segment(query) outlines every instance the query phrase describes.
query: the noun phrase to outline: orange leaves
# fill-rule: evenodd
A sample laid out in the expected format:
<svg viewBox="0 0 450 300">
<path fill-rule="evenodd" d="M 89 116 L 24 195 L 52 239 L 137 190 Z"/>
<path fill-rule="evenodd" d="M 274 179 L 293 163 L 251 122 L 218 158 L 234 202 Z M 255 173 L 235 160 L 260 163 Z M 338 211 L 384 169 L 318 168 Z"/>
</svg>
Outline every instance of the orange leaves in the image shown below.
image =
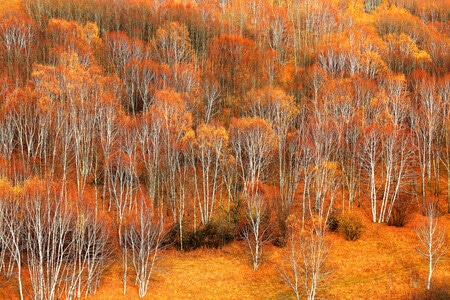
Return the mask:
<svg viewBox="0 0 450 300">
<path fill-rule="evenodd" d="M 172 90 L 160 90 L 155 93 L 155 98 L 153 106 L 166 121 L 177 125 L 184 124 L 182 128 L 186 127 L 190 127 L 192 121 L 190 114 L 186 111 L 186 107 L 182 98 L 180 94 Z"/>
<path fill-rule="evenodd" d="M 254 131 L 255 132 L 263 133 L 261 134 L 268 137 L 272 134 L 269 123 L 262 119 L 257 117 L 251 117 L 249 118 L 232 118 L 230 126 L 230 132 L 234 134 L 233 138 L 237 138 L 237 135 L 246 134 L 250 134 Z"/>
<path fill-rule="evenodd" d="M 117 96 L 117 90 L 118 83 L 114 76 L 104 77 L 99 67 L 95 66 L 87 66 L 82 63 L 78 55 L 74 52 L 70 53 L 65 52 L 60 55 L 58 65 L 54 66 L 35 64 L 33 68 L 32 77 L 35 87 L 39 97 L 47 97 L 53 101 L 61 101 L 78 102 L 82 103 L 89 102 L 94 103 L 99 101 L 105 93 L 111 96 Z"/>
<path fill-rule="evenodd" d="M 0 24 L 0 32 L 2 41 L 6 49 L 9 56 L 13 55 L 18 56 L 22 52 L 29 51 L 32 49 L 28 49 L 35 41 L 35 26 L 32 20 L 19 17 L 15 17 L 3 18 Z"/>
<path fill-rule="evenodd" d="M 94 63 L 93 52 L 96 48 L 98 48 L 101 42 L 98 36 L 99 32 L 97 25 L 94 23 L 88 22 L 84 27 L 74 21 L 69 21 L 62 19 L 50 19 L 46 31 L 49 46 L 51 54 L 55 56 L 54 60 L 57 61 L 60 55 L 67 52 L 72 56 L 72 53 L 76 53 L 80 61 L 83 65 L 88 66 Z"/>
<path fill-rule="evenodd" d="M 0 50 L 6 49 L 3 59 L 6 64 L 8 75 L 16 80 L 16 84 L 24 82 L 28 79 L 31 64 L 32 60 L 35 56 L 34 47 L 36 43 L 36 39 L 37 31 L 34 23 L 31 19 L 17 16 L 12 16 L 8 18 L 5 17 L 0 23 Z M 4 52 L 0 51 L 0 55 Z"/>
<path fill-rule="evenodd" d="M 155 38 L 152 42 L 154 51 L 160 62 L 171 66 L 175 64 L 180 64 L 184 62 L 189 62 L 193 57 L 193 51 L 188 31 L 186 25 L 176 22 L 171 22 L 165 26 L 158 28 Z"/>
<path fill-rule="evenodd" d="M 230 139 L 230 143 L 235 155 L 237 161 L 241 168 L 242 176 L 244 182 L 255 183 L 261 181 L 264 177 L 264 173 L 271 159 L 273 153 L 276 147 L 276 138 L 273 131 L 268 123 L 262 119 L 254 117 L 255 118 L 248 118 L 232 119 L 229 130 Z"/>
<path fill-rule="evenodd" d="M 242 92 L 249 88 L 252 79 L 251 75 L 258 70 L 257 61 L 258 55 L 253 41 L 249 39 L 240 36 L 228 35 L 221 35 L 220 37 L 211 39 L 209 44 L 208 53 L 209 60 L 207 64 L 212 73 L 220 82 L 224 90 L 228 93 Z"/>
<path fill-rule="evenodd" d="M 268 86 L 259 90 L 252 90 L 245 96 L 247 112 L 253 116 L 259 117 L 268 121 L 275 130 L 278 136 L 284 136 L 290 125 L 291 126 L 298 112 L 298 108 L 297 108 L 293 97 L 286 94 L 283 90 L 274 88 L 272 86 Z"/>
<path fill-rule="evenodd" d="M 5 178 L 1 177 L 3 178 L 0 178 L 0 201 L 5 201 L 3 200 L 9 198 L 13 191 L 13 186 L 9 180 Z"/>
<path fill-rule="evenodd" d="M 165 141 L 175 148 L 186 132 L 190 130 L 192 123 L 192 119 L 191 115 L 187 110 L 181 95 L 171 90 L 156 91 L 154 103 L 150 109 L 150 114 L 151 112 L 153 122 L 160 124 L 164 131 L 163 135 L 167 136 Z"/>
<path fill-rule="evenodd" d="M 223 126 L 217 125 L 211 125 L 202 123 L 198 127 L 196 131 L 197 135 L 197 144 L 200 149 L 204 148 L 211 149 L 215 151 L 220 152 L 217 150 L 222 150 L 222 148 L 228 144 L 228 135 L 227 131 Z"/>
<path fill-rule="evenodd" d="M 402 72 L 405 74 L 410 74 L 411 71 L 416 68 L 423 68 L 432 61 L 429 54 L 423 50 L 420 50 L 413 39 L 409 36 L 403 33 L 399 34 L 388 34 L 384 36 L 384 40 L 386 41 L 387 45 L 387 51 L 386 56 L 388 57 L 387 61 L 389 65 L 391 70 L 395 72 Z"/>
</svg>

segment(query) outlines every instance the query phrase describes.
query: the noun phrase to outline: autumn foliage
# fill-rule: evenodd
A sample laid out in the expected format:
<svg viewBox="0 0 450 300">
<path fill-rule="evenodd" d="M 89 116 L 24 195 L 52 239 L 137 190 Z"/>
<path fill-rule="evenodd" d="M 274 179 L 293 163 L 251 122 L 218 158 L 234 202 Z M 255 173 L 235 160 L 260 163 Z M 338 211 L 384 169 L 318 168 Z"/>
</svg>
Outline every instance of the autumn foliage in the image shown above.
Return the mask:
<svg viewBox="0 0 450 300">
<path fill-rule="evenodd" d="M 339 236 L 328 228 L 333 221 L 340 232 L 358 248 L 364 221 L 377 228 L 389 225 L 404 227 L 426 212 L 428 202 L 436 203 L 437 217 L 446 218 L 450 212 L 450 2 L 409 0 L 277 1 L 254 0 L 184 1 L 32 0 L 0 1 L 0 278 L 14 282 L 17 297 L 39 299 L 78 298 L 95 294 L 102 286 L 102 275 L 115 268 L 120 269 L 124 295 L 134 281 L 140 298 L 146 296 L 160 256 L 165 251 L 222 248 L 235 240 L 247 254 L 255 271 L 279 250 L 272 245 L 299 253 L 321 247 L 331 260 L 336 259 L 328 247 L 329 235 L 342 244 Z M 306 274 L 308 290 L 303 293 L 290 276 L 285 275 L 296 296 L 316 297 L 322 292 Z M 291 252 L 291 263 L 301 261 Z M 327 264 L 321 255 L 320 268 Z M 334 290 L 323 293 L 337 297 Z M 305 268 L 313 266 L 303 261 Z"/>
</svg>

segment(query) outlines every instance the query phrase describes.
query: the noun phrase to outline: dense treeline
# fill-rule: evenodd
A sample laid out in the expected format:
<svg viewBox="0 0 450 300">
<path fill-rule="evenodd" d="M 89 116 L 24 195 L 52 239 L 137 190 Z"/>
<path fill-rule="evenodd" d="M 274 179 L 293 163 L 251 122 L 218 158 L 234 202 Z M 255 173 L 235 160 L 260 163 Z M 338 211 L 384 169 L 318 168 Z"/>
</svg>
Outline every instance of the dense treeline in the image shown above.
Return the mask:
<svg viewBox="0 0 450 300">
<path fill-rule="evenodd" d="M 288 240 L 287 218 L 294 216 L 303 228 L 312 225 L 323 231 L 331 218 L 358 207 L 367 212 L 373 222 L 401 225 L 407 211 L 424 210 L 431 198 L 439 203 L 441 210 L 450 212 L 450 4 L 443 0 L 433 4 L 420 1 L 204 1 L 81 1 L 25 0 L 19 12 L 4 12 L 0 24 L 0 169 L 1 180 L 0 269 L 5 277 L 16 275 L 21 296 L 24 263 L 31 279 L 31 296 L 36 299 L 77 298 L 97 291 L 101 273 L 113 258 L 123 257 L 125 293 L 127 270 L 132 266 L 140 296 L 144 296 L 159 251 L 170 244 L 182 249 L 219 245 L 239 237 L 247 240 L 255 270 L 261 262 L 263 246 L 269 239 L 283 247 Z"/>
</svg>

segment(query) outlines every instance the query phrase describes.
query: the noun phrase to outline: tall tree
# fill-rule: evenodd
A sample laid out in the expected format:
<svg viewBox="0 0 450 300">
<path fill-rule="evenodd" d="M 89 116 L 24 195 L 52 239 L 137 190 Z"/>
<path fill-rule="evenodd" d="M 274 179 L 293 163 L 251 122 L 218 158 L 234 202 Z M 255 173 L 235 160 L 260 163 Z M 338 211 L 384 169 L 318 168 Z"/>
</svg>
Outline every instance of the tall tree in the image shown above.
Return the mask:
<svg viewBox="0 0 450 300">
<path fill-rule="evenodd" d="M 446 239 L 445 229 L 439 224 L 438 216 L 439 212 L 436 203 L 429 201 L 426 206 L 425 213 L 426 219 L 415 230 L 419 241 L 419 245 L 417 248 L 418 253 L 428 262 L 428 272 L 426 289 L 431 290 L 431 281 L 433 273 L 438 263 L 444 258 L 450 247 Z"/>
<path fill-rule="evenodd" d="M 181 247 L 182 245 L 183 223 L 185 203 L 184 192 L 179 188 L 183 185 L 181 173 L 182 167 L 182 150 L 181 146 L 182 140 L 186 133 L 191 129 L 192 123 L 191 115 L 188 111 L 184 102 L 180 95 L 172 90 L 162 90 L 155 93 L 155 101 L 151 108 L 152 116 L 152 122 L 161 126 L 161 138 L 162 154 L 161 161 L 164 166 L 162 179 L 165 191 L 166 199 L 166 203 L 172 211 L 172 215 L 180 233 Z"/>
<path fill-rule="evenodd" d="M 228 134 L 223 126 L 216 125 L 200 124 L 196 131 L 196 138 L 191 140 L 189 146 L 189 153 L 194 179 L 195 198 L 198 203 L 198 207 L 200 215 L 201 223 L 204 225 L 211 221 L 216 207 L 216 198 L 221 186 L 221 180 L 220 182 L 222 168 L 221 164 L 228 144 Z"/>
<path fill-rule="evenodd" d="M 290 229 L 289 244 L 286 253 L 285 261 L 280 270 L 281 277 L 285 282 L 294 292 L 297 299 L 302 299 L 302 296 L 306 296 L 307 299 L 316 299 L 318 293 L 324 282 L 325 278 L 329 275 L 329 271 L 326 266 L 328 255 L 330 250 L 330 246 L 326 239 L 326 230 L 320 227 L 318 229 L 314 224 L 308 229 L 301 229 L 296 226 L 296 221 L 292 219 L 289 225 Z"/>
<path fill-rule="evenodd" d="M 295 188 L 288 185 L 292 183 L 288 180 L 293 162 L 289 160 L 286 152 L 288 135 L 293 129 L 297 118 L 298 110 L 294 102 L 294 98 L 288 95 L 282 90 L 269 86 L 258 90 L 253 90 L 246 94 L 246 110 L 249 115 L 266 120 L 271 127 L 276 138 L 276 144 L 277 150 L 276 155 L 278 167 L 277 173 L 282 215 L 287 218 L 294 199 Z"/>
<path fill-rule="evenodd" d="M 163 232 L 162 225 L 154 221 L 153 209 L 142 197 L 138 202 L 138 213 L 125 224 L 124 229 L 124 238 L 123 247 L 128 248 L 126 259 L 130 259 L 135 273 L 135 281 L 138 286 L 138 293 L 140 298 L 142 298 L 147 294 L 151 277 L 153 274 L 156 262 L 160 257 L 163 247 L 162 243 L 163 237 Z"/>
<path fill-rule="evenodd" d="M 244 232 L 244 236 L 248 243 L 252 259 L 254 269 L 257 270 L 261 262 L 263 245 L 266 238 L 267 225 L 264 224 L 265 210 L 265 198 L 261 193 L 260 185 L 266 178 L 266 171 L 271 159 L 276 146 L 276 140 L 272 129 L 266 121 L 256 117 L 250 118 L 232 119 L 229 131 L 231 147 L 234 153 L 239 170 L 243 186 L 243 196 L 246 200 L 247 205 L 246 212 L 248 227 Z"/>
<path fill-rule="evenodd" d="M 16 86 L 22 85 L 24 83 L 30 78 L 31 67 L 35 57 L 35 53 L 37 38 L 37 32 L 36 27 L 33 21 L 27 18 L 20 16 L 12 16 L 10 17 L 5 17 L 0 23 L 0 39 L 2 47 L 6 53 L 5 57 L 5 61 L 7 65 L 8 74 L 10 78 L 14 78 Z"/>
</svg>

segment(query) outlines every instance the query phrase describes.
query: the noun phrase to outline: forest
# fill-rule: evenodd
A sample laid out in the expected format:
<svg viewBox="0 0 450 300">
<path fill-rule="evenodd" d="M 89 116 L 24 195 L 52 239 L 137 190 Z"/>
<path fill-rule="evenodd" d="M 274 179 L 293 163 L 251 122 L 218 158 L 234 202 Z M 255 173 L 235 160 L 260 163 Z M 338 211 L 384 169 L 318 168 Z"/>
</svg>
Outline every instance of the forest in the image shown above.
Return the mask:
<svg viewBox="0 0 450 300">
<path fill-rule="evenodd" d="M 0 0 L 0 297 L 18 299 L 317 299 L 450 299 L 450 67 L 450 0 Z"/>
</svg>

